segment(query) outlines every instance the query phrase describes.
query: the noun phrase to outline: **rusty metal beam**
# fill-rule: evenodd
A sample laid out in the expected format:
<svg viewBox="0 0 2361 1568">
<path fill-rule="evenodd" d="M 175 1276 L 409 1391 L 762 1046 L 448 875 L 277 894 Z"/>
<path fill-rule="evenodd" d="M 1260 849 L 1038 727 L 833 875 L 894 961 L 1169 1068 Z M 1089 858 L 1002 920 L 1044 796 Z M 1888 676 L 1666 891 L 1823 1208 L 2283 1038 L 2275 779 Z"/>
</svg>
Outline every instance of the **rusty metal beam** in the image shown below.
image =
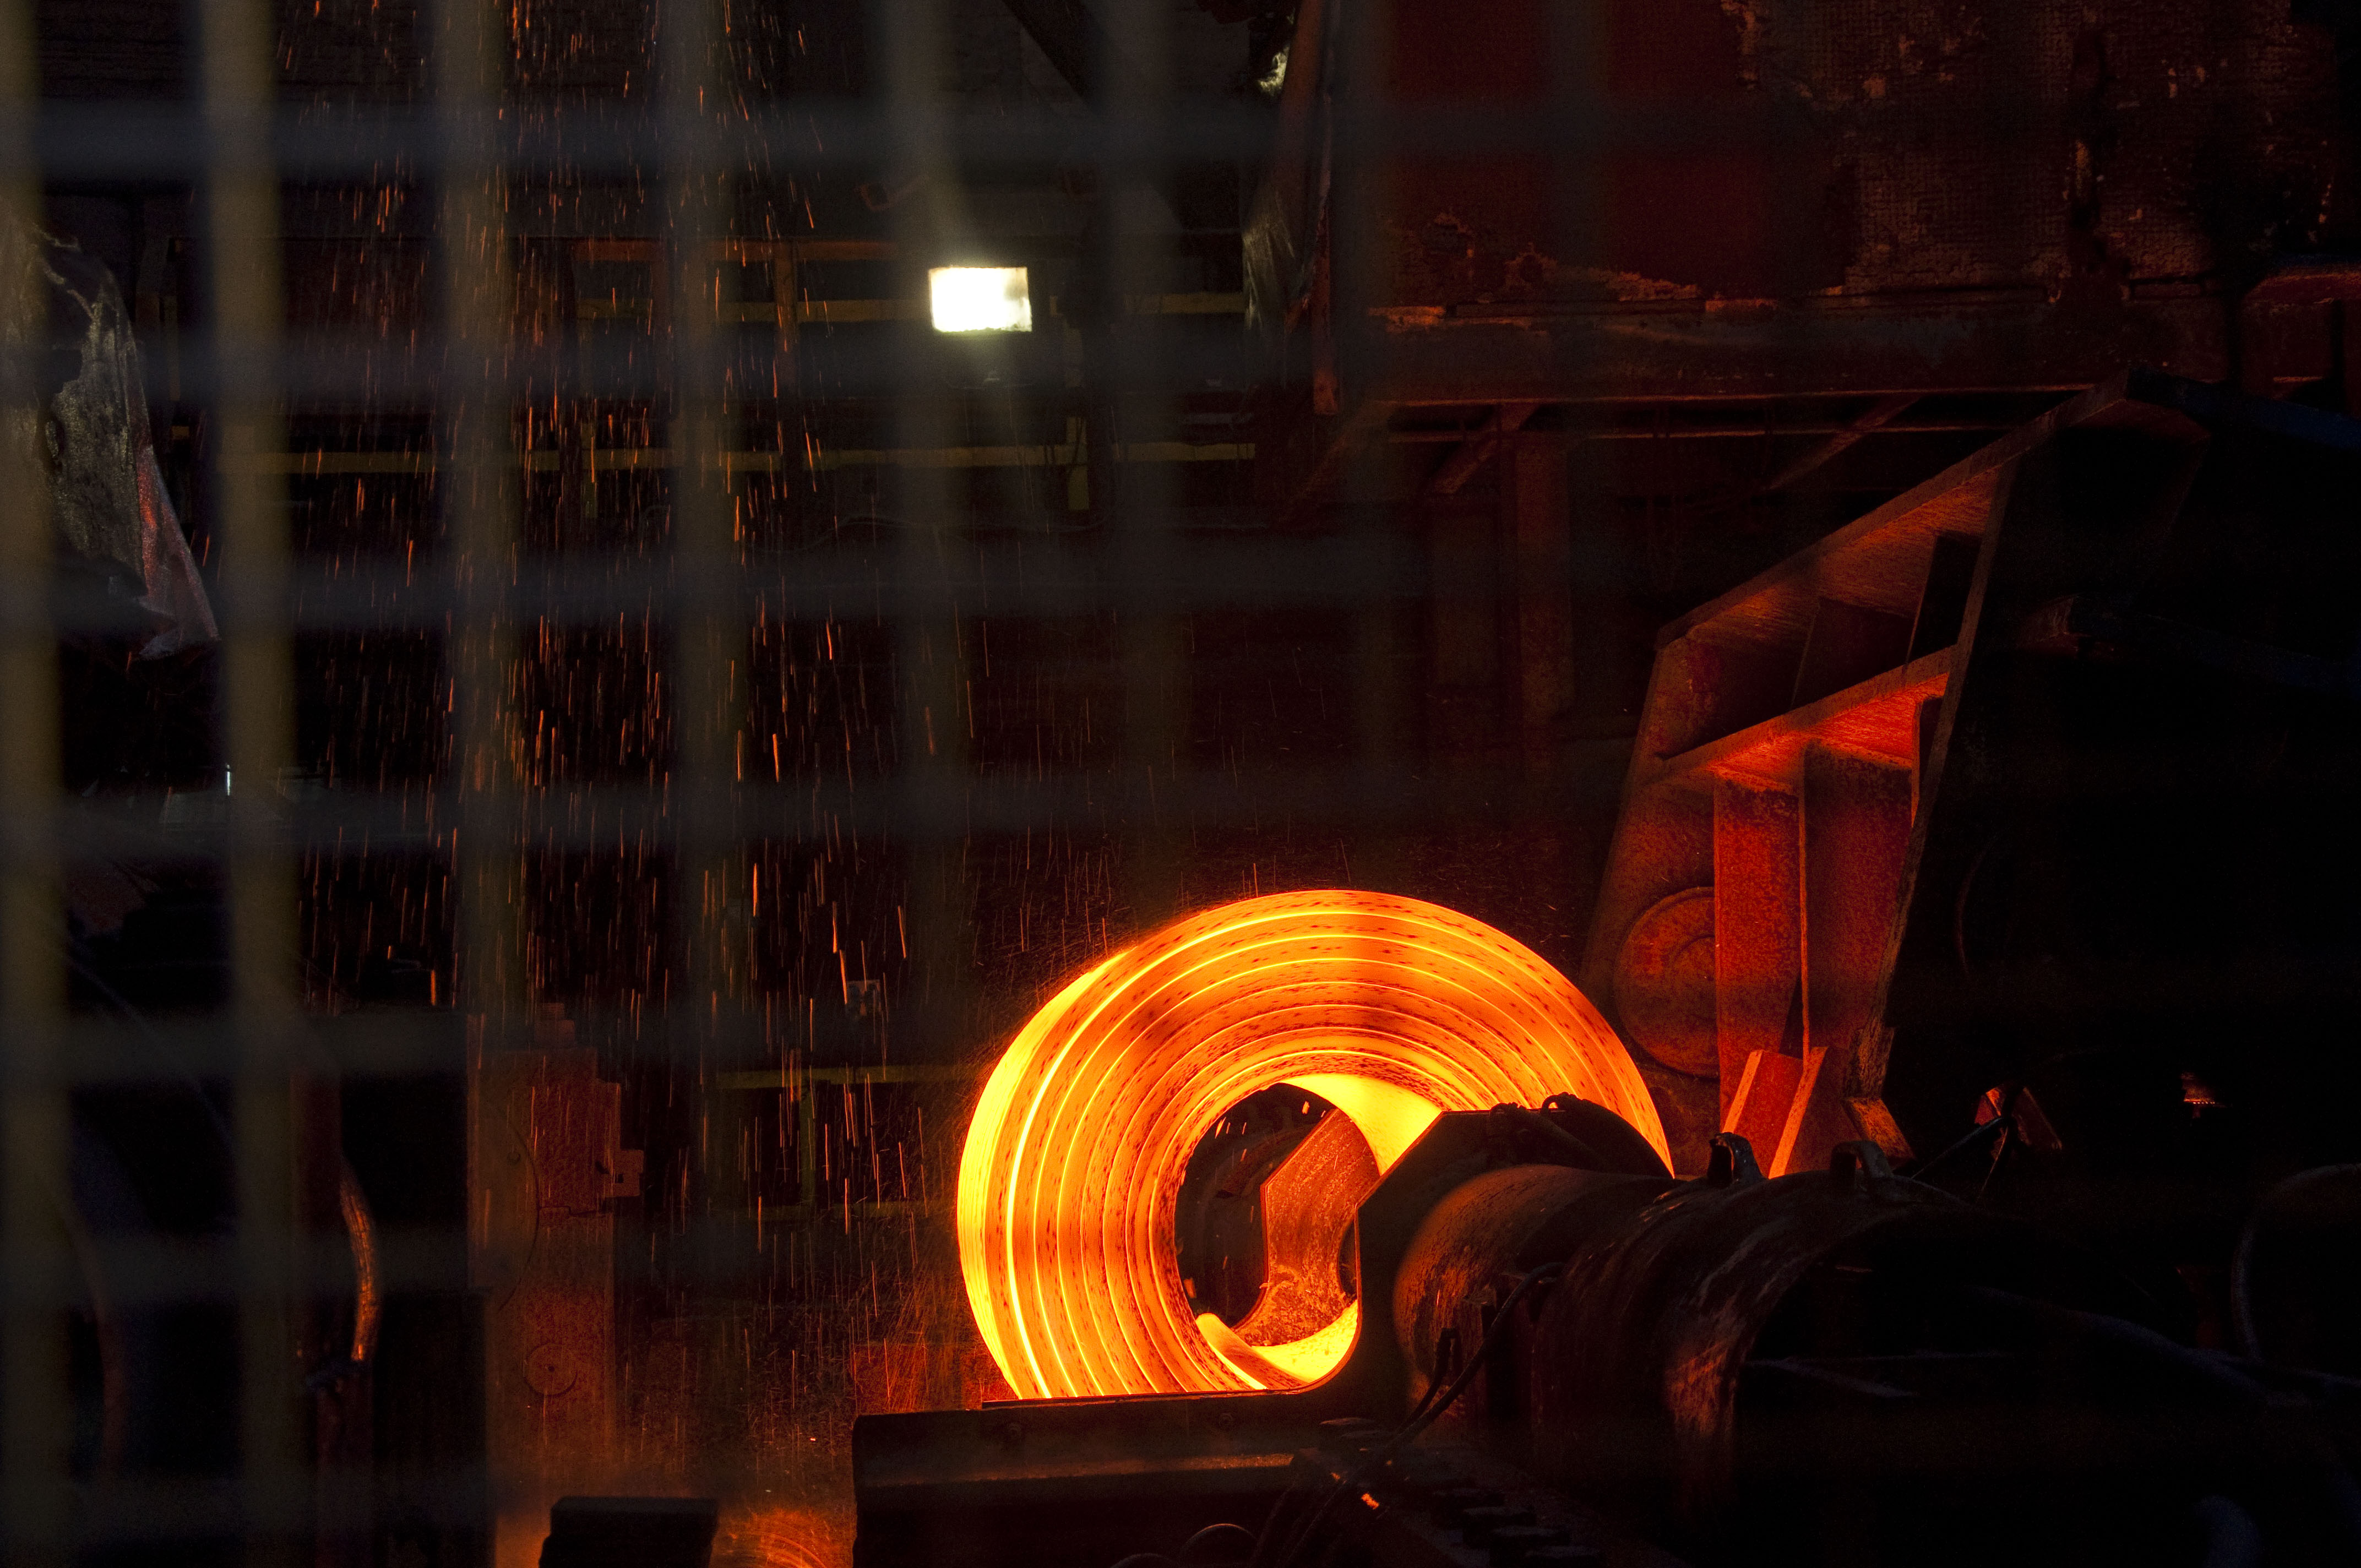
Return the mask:
<svg viewBox="0 0 2361 1568">
<path fill-rule="evenodd" d="M 1870 296 L 1838 309 L 1816 303 L 1768 305 L 1756 309 L 1617 309 L 1510 322 L 1378 312 L 1341 337 L 1339 354 L 1346 387 L 1404 408 L 1465 407 L 1531 400 L 1564 405 L 1691 403 L 1892 394 L 2073 392 L 2103 382 L 2132 363 L 2202 381 L 2223 381 L 2235 372 L 2227 313 L 2217 298 L 2132 299 L 2105 317 L 2077 302 L 2004 299 L 1964 302 Z"/>
<path fill-rule="evenodd" d="M 1112 95 L 1135 92 L 1145 83 L 1145 76 L 1116 49 L 1103 25 L 1081 0 L 1005 0 L 1005 5 L 1057 71 L 1086 104 L 1102 108 Z"/>
<path fill-rule="evenodd" d="M 1156 83 L 1146 71 L 1119 47 L 1083 0 L 1005 0 L 1005 6 L 1062 78 L 1090 109 L 1105 115 L 1114 105 L 1152 104 L 1157 98 Z M 1194 199 L 1186 162 L 1156 168 L 1142 181 L 1161 196 L 1183 228 L 1228 225 L 1229 215 L 1206 209 L 1204 200 Z"/>
<path fill-rule="evenodd" d="M 1282 527 L 1300 526 L 1339 484 L 1351 460 L 1371 437 L 1383 430 L 1393 411 L 1392 403 L 1365 399 L 1340 420 L 1327 447 L 1284 510 Z"/>
<path fill-rule="evenodd" d="M 1784 490 L 1837 457 L 1868 434 L 1887 424 L 1919 400 L 1919 393 L 1908 392 L 1886 396 L 1843 428 L 1795 459 L 1759 487 L 1757 493 L 1767 494 Z"/>
<path fill-rule="evenodd" d="M 1443 462 L 1430 480 L 1426 491 L 1431 498 L 1453 495 L 1488 461 L 1499 446 L 1501 437 L 1521 428 L 1542 405 L 1531 401 L 1502 404 L 1477 432 L 1470 435 Z"/>
<path fill-rule="evenodd" d="M 1717 511 L 1744 505 L 1754 499 L 1785 490 L 1844 453 L 1868 434 L 1885 426 L 1920 400 L 1917 392 L 1891 393 L 1759 485 L 1733 487 L 1703 496 L 1686 503 L 1693 512 Z"/>
</svg>

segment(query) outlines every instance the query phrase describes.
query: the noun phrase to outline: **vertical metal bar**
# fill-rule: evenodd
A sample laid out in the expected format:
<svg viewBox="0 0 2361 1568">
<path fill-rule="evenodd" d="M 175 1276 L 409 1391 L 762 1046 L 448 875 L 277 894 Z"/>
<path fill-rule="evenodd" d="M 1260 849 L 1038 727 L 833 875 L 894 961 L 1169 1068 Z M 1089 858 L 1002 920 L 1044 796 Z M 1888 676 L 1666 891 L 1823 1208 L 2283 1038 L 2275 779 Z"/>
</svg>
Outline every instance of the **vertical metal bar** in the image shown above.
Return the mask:
<svg viewBox="0 0 2361 1568">
<path fill-rule="evenodd" d="M 742 1128 L 742 1100 L 734 1104 L 709 1068 L 739 1022 L 731 974 L 729 906 L 744 876 L 730 841 L 738 723 L 733 676 L 748 648 L 723 453 L 726 388 L 719 340 L 720 246 L 732 218 L 734 182 L 716 153 L 727 89 L 719 0 L 665 0 L 656 39 L 661 167 L 655 172 L 664 247 L 657 321 L 669 317 L 670 574 L 650 592 L 667 633 L 675 749 L 670 769 L 675 950 L 664 958 L 676 968 L 664 1031 L 672 1081 L 704 1098 L 702 1126 Z M 706 1191 L 728 1188 L 732 1162 L 718 1153 L 736 1141 L 727 1137 L 702 1151 Z M 730 1282 L 708 1277 L 705 1288 L 726 1297 Z M 712 1484 L 733 1492 L 740 1479 L 725 1473 Z"/>
<path fill-rule="evenodd" d="M 501 226 L 506 190 L 496 138 L 507 33 L 504 9 L 493 0 L 437 0 L 424 18 L 431 29 L 431 87 L 441 159 L 436 173 L 435 285 L 442 313 L 444 356 L 436 411 L 442 454 L 437 479 L 454 612 L 444 652 L 452 695 L 445 790 L 453 805 L 451 853 L 456 888 L 455 1003 L 469 1028 L 469 1277 L 478 1288 L 488 1284 L 476 1227 L 487 1217 L 489 1151 L 511 1146 L 497 1124 L 506 1100 L 487 1086 L 506 1082 L 483 1059 L 507 1049 L 526 1000 L 521 903 L 522 877 L 518 788 L 509 685 L 516 654 L 515 616 L 507 602 L 516 584 L 519 545 L 517 477 L 507 433 L 507 365 L 513 291 L 507 239 Z M 503 1474 L 492 1451 L 471 1504 L 489 1509 L 493 1545 L 529 1553 L 529 1544 L 501 1541 Z M 454 1394 L 476 1401 L 489 1449 L 500 1431 L 488 1369 L 485 1380 Z"/>
<path fill-rule="evenodd" d="M 241 1499 L 249 1552 L 259 1562 L 288 1558 L 304 1499 L 291 1333 L 295 1203 L 291 1046 L 296 1027 L 294 867 L 279 839 L 271 799 L 292 750 L 291 662 L 286 617 L 288 544 L 282 477 L 273 471 L 283 443 L 276 364 L 282 325 L 278 179 L 269 142 L 276 93 L 275 8 L 260 0 L 208 0 L 202 12 L 201 74 L 209 149 L 206 181 L 207 258 L 216 371 L 218 537 L 223 589 L 222 711 L 230 791 L 227 882 L 232 1000 L 239 1052 L 234 1102 L 239 1307 Z"/>
<path fill-rule="evenodd" d="M 1535 773 L 1558 834 L 1552 897 L 1581 901 L 1573 883 L 1581 877 L 1564 836 L 1575 780 L 1568 738 L 1590 739 L 1611 712 L 1619 661 L 1593 607 L 1619 592 L 1615 562 L 1622 530 L 1609 456 L 1598 444 L 1528 433 L 1521 453 L 1515 437 L 1503 437 L 1498 459 L 1505 489 L 1528 498 L 1508 531 L 1505 556 L 1521 577 L 1539 581 L 1549 601 L 1511 608 L 1521 628 L 1530 771 Z M 1577 123 L 1600 123 L 1620 110 L 1606 71 L 1604 14 L 1562 8 L 1548 11 L 1549 97 Z M 1546 149 L 1551 225 L 1558 256 L 1605 256 L 1609 157 L 1574 155 L 1555 143 Z M 1554 683 L 1556 692 L 1539 705 L 1532 698 Z M 1549 755 L 1546 767 L 1533 767 L 1536 749 Z M 1548 744 L 1549 718 L 1554 711 L 1555 746 Z"/>
<path fill-rule="evenodd" d="M 1115 463 L 1091 481 L 1106 491 L 1096 511 L 1111 532 L 1124 693 L 1126 785 L 1142 816 L 1124 822 L 1126 903 L 1143 925 L 1161 922 L 1179 904 L 1183 825 L 1162 815 L 1160 799 L 1176 799 L 1190 698 L 1184 618 L 1180 612 L 1133 602 L 1173 577 L 1182 543 L 1177 536 L 1177 466 Z M 1111 318 L 1089 327 L 1099 351 L 1086 364 L 1094 380 L 1121 376 L 1146 387 L 1170 384 L 1166 322 L 1160 314 L 1130 314 L 1123 302 L 1170 291 L 1155 239 L 1133 227 L 1115 232 L 1102 249 L 1111 275 L 1088 280 L 1084 288 L 1105 302 Z M 1153 133 L 1158 152 L 1147 168 L 1105 168 L 1100 177 L 1101 222 L 1116 223 L 1148 192 L 1175 192 L 1181 185 L 1169 150 L 1186 143 L 1175 122 L 1169 91 L 1103 93 L 1098 107 L 1117 140 Z M 1166 11 L 1141 0 L 1115 0 L 1106 14 L 1111 29 L 1151 90 L 1170 83 L 1170 27 Z M 1112 416 L 1105 448 L 1162 438 L 1180 429 L 1180 401 L 1134 395 L 1126 420 Z M 1123 386 L 1090 388 L 1093 415 L 1117 416 L 1126 410 Z M 1109 336 L 1125 338 L 1121 352 L 1112 352 Z"/>
<path fill-rule="evenodd" d="M 495 1040 L 524 994 L 516 927 L 520 874 L 516 849 L 516 771 L 506 690 L 516 640 L 506 601 L 515 582 L 519 543 L 500 366 L 507 345 L 511 289 L 506 239 L 501 230 L 502 175 L 488 151 L 498 130 L 502 15 L 492 0 L 444 0 L 435 7 L 434 88 L 443 160 L 439 176 L 437 283 L 445 317 L 445 365 L 439 411 L 446 453 L 437 476 L 456 609 L 446 654 L 454 686 L 450 771 L 457 809 L 453 848 L 460 894 L 456 953 L 459 1003 Z"/>
<path fill-rule="evenodd" d="M 743 873 L 735 869 L 730 821 L 739 727 L 733 675 L 747 646 L 728 482 L 723 467 L 725 390 L 719 340 L 720 242 L 728 236 L 735 192 L 731 172 L 715 156 L 724 90 L 722 31 L 715 0 L 686 0 L 663 10 L 658 42 L 664 202 L 671 321 L 671 603 L 666 607 L 675 691 L 675 929 L 686 938 L 684 1029 L 667 1034 L 677 1044 L 694 1038 L 702 1051 L 734 1004 L 727 910 Z"/>
<path fill-rule="evenodd" d="M 927 585 L 942 580 L 959 542 L 950 469 L 922 465 L 902 469 L 902 517 L 892 602 L 901 707 L 900 764 L 896 784 L 909 859 L 909 970 L 927 1020 L 960 1017 L 967 981 L 969 896 L 953 834 L 968 758 L 958 616 L 943 613 Z M 891 136 L 880 158 L 892 160 L 896 182 L 938 194 L 955 189 L 941 117 L 941 73 L 948 49 L 945 0 L 881 0 L 873 22 L 886 65 L 884 86 Z M 954 444 L 950 394 L 943 385 L 943 344 L 922 327 L 906 339 L 897 372 L 893 415 L 898 447 L 923 451 Z M 948 202 L 902 202 L 895 207 L 900 254 L 922 287 L 925 269 L 944 254 L 946 237 L 936 225 Z"/>
<path fill-rule="evenodd" d="M 1328 323 L 1345 418 L 1366 421 L 1371 460 L 1346 464 L 1338 490 L 1341 532 L 1364 546 L 1357 554 L 1371 564 L 1388 562 L 1407 542 L 1398 512 L 1383 503 L 1400 482 L 1399 450 L 1385 444 L 1388 415 L 1367 400 L 1393 378 L 1386 360 L 1397 349 L 1387 334 L 1369 333 L 1367 307 L 1389 300 L 1390 238 L 1384 228 L 1392 166 L 1365 148 L 1364 137 L 1389 110 L 1383 95 L 1394 71 L 1383 58 L 1391 19 L 1346 7 L 1330 12 L 1323 82 L 1332 105 L 1330 176 L 1325 219 Z M 1351 609 L 1351 666 L 1355 672 L 1353 761 L 1355 809 L 1365 812 L 1390 795 L 1391 776 L 1402 768 L 1411 697 L 1400 654 L 1404 630 L 1389 572 L 1373 571 Z M 1408 824 L 1365 817 L 1345 830 L 1359 850 L 1352 879 L 1362 885 L 1384 885 L 1405 870 Z M 1316 208 L 1307 231 L 1316 245 L 1321 229 Z M 1319 396 L 1315 349 L 1314 406 Z"/>
<path fill-rule="evenodd" d="M 5 1281 L 5 1313 L 0 1313 L 0 1549 L 11 1563 L 63 1563 L 70 1528 L 68 1346 L 61 1304 L 70 1254 L 57 1205 L 67 1200 L 68 1124 L 65 1093 L 57 1078 L 65 1003 L 54 828 L 60 785 L 59 718 L 54 636 L 45 615 L 51 542 L 47 475 L 38 455 L 42 418 L 32 374 L 47 317 L 33 236 L 40 194 L 28 137 L 38 93 L 31 6 L 23 0 L 0 0 L 0 492 L 7 507 L 0 524 L 0 586 L 6 620 L 0 630 L 0 715 L 9 743 L 0 747 L 0 833 L 6 834 L 0 874 L 0 1281 Z"/>
</svg>

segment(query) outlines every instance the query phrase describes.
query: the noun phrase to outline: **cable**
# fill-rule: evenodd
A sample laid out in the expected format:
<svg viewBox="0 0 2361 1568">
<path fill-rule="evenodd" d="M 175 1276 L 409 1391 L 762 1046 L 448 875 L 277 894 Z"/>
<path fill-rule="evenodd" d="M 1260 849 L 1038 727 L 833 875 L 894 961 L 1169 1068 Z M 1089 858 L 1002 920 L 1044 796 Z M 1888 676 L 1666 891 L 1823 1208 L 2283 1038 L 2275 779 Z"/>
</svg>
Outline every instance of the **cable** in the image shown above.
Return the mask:
<svg viewBox="0 0 2361 1568">
<path fill-rule="evenodd" d="M 1444 1385 L 1440 1377 L 1430 1377 L 1426 1390 L 1413 1407 L 1404 1424 L 1416 1423 L 1427 1411 L 1443 1391 Z M 1455 1354 L 1457 1334 L 1455 1326 L 1446 1325 L 1437 1336 L 1433 1360 L 1438 1366 L 1444 1361 L 1447 1350 Z"/>
<path fill-rule="evenodd" d="M 1203 1527 L 1190 1537 L 1177 1555 L 1182 1568 L 1200 1568 L 1210 1563 L 1231 1563 L 1249 1559 L 1258 1538 L 1240 1525 L 1228 1522 L 1219 1522 Z M 1224 1555 L 1215 1557 L 1211 1554 L 1231 1548 Z"/>
<path fill-rule="evenodd" d="M 1985 1201 L 1993 1183 L 2012 1148 L 2022 1141 L 2016 1135 L 2016 1127 L 2013 1113 L 2004 1113 L 1994 1119 L 2002 1131 L 1993 1148 L 1984 1176 L 1978 1186 L 1973 1201 L 1980 1205 Z"/>
<path fill-rule="evenodd" d="M 1279 1523 L 1291 1506 L 1299 1501 L 1300 1494 L 1297 1487 L 1290 1486 L 1282 1489 L 1274 1499 L 1255 1539 L 1255 1546 L 1247 1560 L 1248 1568 L 1262 1568 L 1267 1547 L 1278 1538 Z"/>
<path fill-rule="evenodd" d="M 2271 1187 L 2259 1198 L 2240 1234 L 2233 1256 L 2229 1283 L 2234 1336 L 2241 1354 L 2258 1362 L 2269 1363 L 2259 1343 L 2253 1318 L 2250 1289 L 2253 1251 L 2266 1215 L 2292 1192 L 2323 1180 L 2361 1178 L 2361 1163 L 2318 1166 L 2291 1175 Z"/>
<path fill-rule="evenodd" d="M 1271 1568 L 1291 1568 L 1337 1501 L 1359 1490 L 1369 1473 L 1381 1469 L 1449 1409 L 1486 1365 L 1488 1354 L 1518 1306 L 1536 1288 L 1558 1277 L 1565 1265 L 1554 1262 L 1536 1268 L 1522 1276 L 1498 1310 L 1481 1340 L 1439 1398 L 1433 1397 L 1435 1385 L 1430 1384 L 1428 1395 L 1387 1443 L 1344 1475 L 1306 1519 Z M 1254 1568 L 1260 1568 L 1263 1543 L 1259 1543 Z"/>
<path fill-rule="evenodd" d="M 2004 1135 L 2008 1129 L 2008 1118 L 2003 1115 L 1987 1122 L 1979 1123 L 1965 1135 L 1917 1167 L 1911 1174 L 1914 1180 L 1926 1181 L 1930 1173 L 1960 1154 L 1973 1148 L 1982 1141 L 1998 1135 Z"/>
<path fill-rule="evenodd" d="M 2100 1348 L 2152 1369 L 2171 1371 L 2180 1390 L 2204 1395 L 2209 1408 L 2250 1416 L 2262 1414 L 2272 1401 L 2269 1389 L 2229 1358 L 2191 1348 L 2138 1323 L 1986 1287 L 1974 1289 L 1971 1294 L 1988 1304 L 2031 1320 L 2071 1329 Z M 2351 1562 L 2361 1552 L 2361 1487 L 2338 1447 L 2314 1428 L 2298 1428 L 2291 1434 L 2301 1439 L 2294 1453 L 2311 1464 L 2289 1470 L 2297 1480 L 2313 1484 Z"/>
<path fill-rule="evenodd" d="M 1422 1415 L 1414 1415 L 1378 1455 L 1377 1463 L 1386 1463 L 1440 1418 L 1470 1385 L 1515 1309 L 1534 1288 L 1554 1280 L 1565 1269 L 1563 1262 L 1540 1266 L 1525 1274 L 1499 1309 L 1481 1340 L 1445 1393 Z"/>
</svg>

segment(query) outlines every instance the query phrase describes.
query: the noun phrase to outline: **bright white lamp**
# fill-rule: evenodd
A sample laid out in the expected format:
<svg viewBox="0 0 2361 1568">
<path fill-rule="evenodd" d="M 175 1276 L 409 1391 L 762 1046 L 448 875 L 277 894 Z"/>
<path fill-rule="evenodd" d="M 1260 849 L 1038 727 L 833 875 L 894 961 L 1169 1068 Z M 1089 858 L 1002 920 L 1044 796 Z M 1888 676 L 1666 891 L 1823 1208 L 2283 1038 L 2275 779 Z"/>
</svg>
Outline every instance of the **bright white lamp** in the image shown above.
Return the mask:
<svg viewBox="0 0 2361 1568">
<path fill-rule="evenodd" d="M 942 267 L 928 270 L 932 323 L 937 331 L 948 333 L 993 332 L 1030 332 L 1033 323 L 1027 268 Z"/>
</svg>

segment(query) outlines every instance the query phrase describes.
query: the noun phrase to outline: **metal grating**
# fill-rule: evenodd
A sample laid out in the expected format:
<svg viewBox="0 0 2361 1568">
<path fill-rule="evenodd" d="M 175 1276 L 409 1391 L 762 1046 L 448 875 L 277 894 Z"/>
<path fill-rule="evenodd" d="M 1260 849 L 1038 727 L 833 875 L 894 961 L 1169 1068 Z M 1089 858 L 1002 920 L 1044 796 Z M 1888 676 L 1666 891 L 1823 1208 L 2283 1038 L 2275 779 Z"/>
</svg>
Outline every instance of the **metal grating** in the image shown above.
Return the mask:
<svg viewBox="0 0 2361 1568">
<path fill-rule="evenodd" d="M 1431 15 L 1395 60 L 1379 28 L 1291 7 L 1110 2 L 1068 60 L 1027 40 L 1065 9 L 955 0 L 378 8 L 206 0 L 110 65 L 60 53 L 61 7 L 0 0 L 0 205 L 29 216 L 80 200 L 139 214 L 127 278 L 163 458 L 221 626 L 215 674 L 182 690 L 125 676 L 178 760 L 129 784 L 70 779 L 77 725 L 38 453 L 3 442 L 0 1004 L 5 1004 L 0 1463 L 10 1552 L 27 1561 L 528 1562 L 559 1491 L 710 1489 L 725 1498 L 723 1556 L 746 1563 L 846 1561 L 849 1416 L 997 1395 L 959 1294 L 946 1202 L 966 1107 L 1001 1038 L 1061 978 L 1184 906 L 1288 885 L 1394 887 L 1474 909 L 1570 970 L 1579 952 L 1658 624 L 2137 355 L 2197 376 L 2328 389 L 2331 332 L 2232 354 L 2213 238 L 2138 211 L 2113 227 L 2072 170 L 2075 36 L 2063 21 L 1974 57 L 1959 96 L 1897 88 L 1838 208 L 1801 161 L 1724 164 L 1741 136 L 1781 156 L 1828 133 L 1759 105 L 1781 70 L 1863 80 L 1870 20 L 1681 43 L 1699 102 L 1600 73 L 1613 43 L 1500 5 L 1502 33 L 1462 52 Z M 99 995 L 65 914 L 88 868 L 130 864 L 187 894 L 202 995 Z M 2229 72 L 2242 102 L 2284 112 L 2252 223 L 2327 226 L 2328 53 L 2259 20 Z M 186 1222 L 89 1223 L 76 1195 L 141 1094 L 220 1132 L 221 1203 Z M 1024 260 L 1040 329 L 1017 350 L 934 335 L 923 316 L 926 266 Z M 1319 92 L 1270 104 L 1192 55 L 1246 34 L 1325 49 Z M 1951 175 L 2023 151 L 2060 201 L 1960 198 Z M 2177 122 L 2125 137 L 2124 181 L 2170 194 Z M 38 422 L 39 356 L 10 342 L 0 409 Z M 141 1425 L 144 1398 L 215 1441 L 178 1449 Z M 2200 45 L 2141 31 L 2137 72 Z"/>
</svg>

